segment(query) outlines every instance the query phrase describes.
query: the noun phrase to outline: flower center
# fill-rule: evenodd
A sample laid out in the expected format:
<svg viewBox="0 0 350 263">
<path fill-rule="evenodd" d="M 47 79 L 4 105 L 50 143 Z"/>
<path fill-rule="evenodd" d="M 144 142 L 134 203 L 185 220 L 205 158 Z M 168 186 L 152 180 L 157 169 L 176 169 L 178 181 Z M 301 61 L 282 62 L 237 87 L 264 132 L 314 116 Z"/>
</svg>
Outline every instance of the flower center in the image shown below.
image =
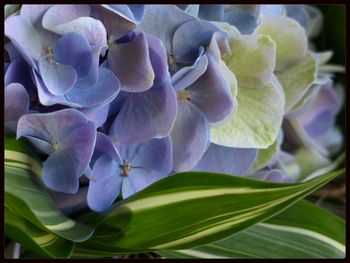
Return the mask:
<svg viewBox="0 0 350 263">
<path fill-rule="evenodd" d="M 125 160 L 123 160 L 123 164 L 120 165 L 120 167 L 121 171 L 120 171 L 122 176 L 126 177 L 130 175 L 129 174 L 132 168 L 132 165 Z"/>
<path fill-rule="evenodd" d="M 59 64 L 55 61 L 54 62 L 53 53 L 53 48 L 51 47 L 47 47 L 43 49 L 43 51 L 42 56 L 43 56 L 45 60 L 47 60 L 51 63 Z"/>
<path fill-rule="evenodd" d="M 185 89 L 180 91 L 179 91 L 176 93 L 178 101 L 179 100 L 184 100 L 182 101 L 190 100 L 189 92 Z"/>
<path fill-rule="evenodd" d="M 169 67 L 169 71 L 171 74 L 176 72 L 177 68 L 177 66 L 175 60 L 174 55 L 172 51 L 168 51 L 167 54 L 167 60 Z"/>
<path fill-rule="evenodd" d="M 57 150 L 59 146 L 59 143 L 56 139 L 52 144 L 53 150 L 56 151 Z"/>
</svg>

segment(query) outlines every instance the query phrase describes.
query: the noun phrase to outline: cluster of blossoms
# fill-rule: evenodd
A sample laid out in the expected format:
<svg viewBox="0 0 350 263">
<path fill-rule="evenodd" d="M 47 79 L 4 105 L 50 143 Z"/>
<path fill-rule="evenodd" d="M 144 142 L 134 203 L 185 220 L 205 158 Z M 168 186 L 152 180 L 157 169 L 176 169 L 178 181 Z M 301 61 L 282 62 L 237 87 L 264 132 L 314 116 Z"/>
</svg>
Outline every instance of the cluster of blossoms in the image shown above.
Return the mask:
<svg viewBox="0 0 350 263">
<path fill-rule="evenodd" d="M 8 16 L 5 21 L 5 34 L 9 41 L 5 46 L 10 59 L 5 65 L 5 129 L 28 139 L 43 157 L 43 180 L 48 189 L 75 195 L 88 180 L 87 205 L 95 211 L 105 211 L 119 196 L 126 198 L 143 189 L 154 182 L 177 172 L 188 171 L 200 171 L 217 172 L 279 182 L 294 182 L 302 180 L 310 170 L 329 163 L 331 154 L 338 150 L 342 141 L 341 133 L 334 126 L 334 120 L 341 106 L 341 88 L 333 87 L 332 72 L 340 68 L 327 65 L 332 52 L 315 53 L 309 39 L 317 35 L 323 18 L 315 7 L 291 5 L 92 5 L 22 5 L 19 11 Z"/>
</svg>

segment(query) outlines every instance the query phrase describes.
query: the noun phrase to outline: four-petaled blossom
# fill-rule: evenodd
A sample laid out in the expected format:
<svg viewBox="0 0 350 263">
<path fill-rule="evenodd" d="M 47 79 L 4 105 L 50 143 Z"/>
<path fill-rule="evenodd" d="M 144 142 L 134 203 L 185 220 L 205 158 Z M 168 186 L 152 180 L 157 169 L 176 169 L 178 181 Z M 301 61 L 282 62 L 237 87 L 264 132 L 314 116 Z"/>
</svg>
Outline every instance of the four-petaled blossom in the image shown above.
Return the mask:
<svg viewBox="0 0 350 263">
<path fill-rule="evenodd" d="M 23 5 L 20 15 L 8 17 L 5 22 L 5 35 L 11 39 L 14 45 L 27 61 L 32 68 L 38 90 L 40 102 L 45 105 L 52 105 L 57 103 L 72 107 L 92 107 L 107 103 L 117 95 L 119 90 L 119 82 L 115 75 L 107 69 L 103 68 L 98 69 L 98 61 L 93 53 L 93 48 L 90 44 L 84 32 L 72 32 L 65 30 L 66 33 L 61 36 L 46 29 L 43 27 L 49 28 L 58 32 L 52 25 L 52 23 L 60 23 L 59 18 L 55 17 L 57 6 L 34 5 L 34 6 Z M 75 7 L 68 6 L 72 12 L 76 11 L 78 15 L 82 13 L 87 15 L 90 11 L 89 6 Z"/>
<path fill-rule="evenodd" d="M 128 146 L 120 144 L 113 145 L 110 139 L 106 136 L 100 135 L 99 145 L 100 151 L 96 154 L 101 155 L 94 164 L 92 171 L 92 178 L 90 181 L 87 198 L 89 207 L 96 211 L 102 211 L 110 207 L 121 191 L 123 199 L 139 191 L 158 180 L 167 176 L 171 171 L 172 166 L 171 145 L 171 141 L 169 137 L 158 139 L 152 139 L 141 143 Z"/>
<path fill-rule="evenodd" d="M 49 156 L 43 163 L 43 180 L 46 186 L 53 190 L 66 193 L 77 193 L 79 185 L 79 178 L 85 171 L 88 167 L 94 149 L 96 137 L 96 128 L 93 122 L 87 120 L 83 114 L 74 109 L 66 109 L 54 112 L 41 114 L 37 113 L 24 115 L 18 120 L 17 138 L 24 136 L 41 152 Z"/>
</svg>

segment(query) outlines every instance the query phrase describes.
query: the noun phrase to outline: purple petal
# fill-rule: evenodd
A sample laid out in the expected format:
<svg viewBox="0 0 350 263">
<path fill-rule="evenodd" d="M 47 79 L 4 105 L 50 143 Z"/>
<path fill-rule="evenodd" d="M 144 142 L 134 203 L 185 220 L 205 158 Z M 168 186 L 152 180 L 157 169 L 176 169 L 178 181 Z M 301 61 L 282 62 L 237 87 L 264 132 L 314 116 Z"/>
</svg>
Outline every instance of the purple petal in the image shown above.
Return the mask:
<svg viewBox="0 0 350 263">
<path fill-rule="evenodd" d="M 215 32 L 220 32 L 225 33 L 213 24 L 206 21 L 200 20 L 196 20 L 194 21 L 189 21 L 180 26 L 176 31 L 173 38 L 173 50 L 175 61 L 178 63 L 191 63 L 197 58 L 198 50 L 199 46 L 208 46 L 212 37 Z"/>
<path fill-rule="evenodd" d="M 29 96 L 25 88 L 21 84 L 17 83 L 13 83 L 5 86 L 5 103 L 4 107 L 5 115 L 5 127 L 11 131 L 16 132 L 18 119 L 23 115 L 29 110 Z"/>
<path fill-rule="evenodd" d="M 311 138 L 315 137 L 319 137 L 326 133 L 330 130 L 333 125 L 335 120 L 335 116 L 338 111 L 340 107 L 340 100 L 337 96 L 334 90 L 331 82 L 321 86 L 317 94 L 315 94 L 315 98 L 300 111 L 296 117 L 296 120 L 300 123 Z"/>
<path fill-rule="evenodd" d="M 254 178 L 259 180 L 277 182 L 287 182 L 289 181 L 285 174 L 280 170 L 276 169 L 271 169 L 273 170 L 263 170 L 256 172 L 248 177 Z"/>
<path fill-rule="evenodd" d="M 74 165 L 70 158 L 66 155 L 64 151 L 58 151 L 52 153 L 48 159 L 43 163 L 43 180 L 46 186 L 51 189 L 59 192 L 70 193 L 76 193 L 79 186 L 79 182 Z"/>
<path fill-rule="evenodd" d="M 53 5 L 47 5 L 29 4 L 23 4 L 21 8 L 20 15 L 26 18 L 32 25 L 36 26 L 40 24 L 41 24 L 43 15 L 44 15 L 48 8 L 49 8 Z"/>
<path fill-rule="evenodd" d="M 46 186 L 51 189 L 56 191 L 68 193 L 75 193 L 78 189 L 79 184 L 78 179 L 85 171 L 92 156 L 96 138 L 96 131 L 95 125 L 91 122 L 87 121 L 84 115 L 73 109 L 67 109 L 51 113 L 43 114 L 27 114 L 19 119 L 17 137 L 25 136 L 36 145 L 40 145 L 40 150 L 50 150 L 40 140 L 45 141 L 51 145 L 52 152 L 47 160 L 43 164 L 43 179 Z"/>
<path fill-rule="evenodd" d="M 93 165 L 97 159 L 103 155 L 103 154 L 107 154 L 108 156 L 114 160 L 119 163 L 122 163 L 122 161 L 118 151 L 116 149 L 112 142 L 112 140 L 106 135 L 100 132 L 97 132 L 96 142 L 92 158 L 91 159 L 90 165 Z"/>
<path fill-rule="evenodd" d="M 148 42 L 149 54 L 151 63 L 155 76 L 153 83 L 153 86 L 158 86 L 162 85 L 165 81 L 169 81 L 169 77 L 167 59 L 167 55 L 165 47 L 161 41 L 161 40 L 151 35 L 147 34 L 146 33 L 147 44 Z"/>
<path fill-rule="evenodd" d="M 226 147 L 211 143 L 209 147 L 204 154 L 202 158 L 192 170 L 199 171 L 204 171 L 211 172 L 224 173 L 236 175 L 245 175 L 249 171 L 256 159 L 257 155 L 257 149 L 241 148 L 234 148 Z"/>
<path fill-rule="evenodd" d="M 133 4 L 129 5 L 121 4 L 110 4 L 106 5 L 102 5 L 102 6 L 115 13 L 127 20 L 133 23 L 138 24 L 142 19 L 144 12 L 145 7 L 141 4 Z"/>
<path fill-rule="evenodd" d="M 125 35 L 129 32 L 134 30 L 136 26 L 133 22 L 131 22 L 108 8 L 104 7 L 104 5 L 94 5 L 94 9 L 98 15 L 98 19 L 102 21 L 103 24 L 106 28 L 108 36 L 108 38 L 114 41 L 121 37 Z"/>
<path fill-rule="evenodd" d="M 22 58 L 20 53 L 18 52 L 16 48 L 12 43 L 13 42 L 9 42 L 4 45 L 4 48 L 9 56 L 11 62 L 12 62 L 17 59 L 20 58 Z"/>
<path fill-rule="evenodd" d="M 19 83 L 23 85 L 26 89 L 29 94 L 30 97 L 36 97 L 37 95 L 37 89 L 34 84 L 31 76 L 31 72 L 28 65 L 22 57 L 17 58 L 11 62 L 6 72 L 5 77 L 4 84 L 7 85 L 11 83 Z"/>
<path fill-rule="evenodd" d="M 74 32 L 83 35 L 89 42 L 92 46 L 96 47 L 100 47 L 107 46 L 107 36 L 106 30 L 102 23 L 94 18 L 90 17 L 91 10 L 89 5 L 54 5 L 48 9 L 44 16 L 42 21 L 43 27 L 56 33 L 60 35 L 63 35 Z"/>
<path fill-rule="evenodd" d="M 100 47 L 92 47 L 91 50 L 92 60 L 90 64 L 90 70 L 87 75 L 77 80 L 76 85 L 80 87 L 85 86 L 91 86 L 95 85 L 98 79 L 99 69 L 99 61 L 100 57 L 101 49 Z"/>
<path fill-rule="evenodd" d="M 105 210 L 110 207 L 119 194 L 120 193 L 121 185 L 123 178 L 120 174 L 120 168 L 118 163 L 112 159 L 107 155 L 102 155 L 96 162 L 92 171 L 94 179 L 90 180 L 90 182 L 87 197 L 88 206 L 93 210 L 100 212 Z"/>
<path fill-rule="evenodd" d="M 195 104 L 204 114 L 209 121 L 214 123 L 222 120 L 233 112 L 234 106 L 233 100 L 229 86 L 227 82 L 223 77 L 219 71 L 218 67 L 209 54 L 208 57 L 208 66 L 206 72 L 196 81 L 192 85 L 187 88 L 191 102 Z"/>
<path fill-rule="evenodd" d="M 40 76 L 38 74 L 33 68 L 32 70 L 32 74 L 35 84 L 37 87 L 38 94 L 39 100 L 42 105 L 49 106 L 53 105 L 57 103 L 73 107 L 79 107 L 79 105 L 72 103 L 68 102 L 64 96 L 63 95 L 57 96 L 54 95 L 50 92 L 49 92 Z"/>
<path fill-rule="evenodd" d="M 173 5 L 147 5 L 145 9 L 145 14 L 141 23 L 140 28 L 144 31 L 157 37 L 161 39 L 165 46 L 168 51 L 172 50 L 172 43 L 173 37 L 177 28 L 186 22 L 191 20 L 195 20 L 196 18 L 192 16 L 187 14 L 177 7 Z"/>
<path fill-rule="evenodd" d="M 201 47 L 199 51 L 199 55 L 198 57 L 192 66 L 188 66 L 181 69 L 174 74 L 171 78 L 172 83 L 176 91 L 181 90 L 187 87 L 197 80 L 202 74 L 206 71 L 208 63 L 208 59 L 206 55 L 203 55 L 204 51 L 204 47 Z"/>
<path fill-rule="evenodd" d="M 183 102 L 178 100 L 178 106 L 177 117 L 173 128 L 171 132 L 171 137 L 173 145 L 173 171 L 186 171 L 192 169 L 202 157 L 207 148 L 209 139 L 208 126 L 206 119 L 197 107 L 188 101 Z"/>
<path fill-rule="evenodd" d="M 108 116 L 109 108 L 109 104 L 104 105 L 106 106 L 99 107 L 83 108 L 77 109 L 81 112 L 85 114 L 84 115 L 91 121 L 94 122 L 97 128 L 102 126 L 106 121 Z"/>
<path fill-rule="evenodd" d="M 222 57 L 227 54 L 231 54 L 231 50 L 228 42 L 224 35 L 219 32 L 215 32 L 212 37 L 209 45 L 206 50 L 206 52 L 210 53 L 213 57 L 215 60 L 219 60 Z"/>
<path fill-rule="evenodd" d="M 25 18 L 21 16 L 11 16 L 5 20 L 5 35 L 11 40 L 13 44 L 22 55 L 29 64 L 33 67 L 35 67 L 34 60 L 39 60 L 41 56 L 42 50 L 43 49 L 41 40 L 38 34 L 29 21 Z"/>
<path fill-rule="evenodd" d="M 335 120 L 335 116 L 329 111 L 324 111 L 322 112 L 321 112 L 313 118 L 311 122 L 304 124 L 304 128 L 306 132 L 310 137 L 315 138 L 319 137 L 325 134 L 333 127 Z"/>
<path fill-rule="evenodd" d="M 91 66 L 92 60 L 92 56 L 89 44 L 87 40 L 82 36 L 76 33 L 69 33 L 58 40 L 55 46 L 54 51 L 54 57 L 56 62 L 72 66 L 76 70 L 77 74 L 77 79 L 85 76 L 89 73 Z"/>
<path fill-rule="evenodd" d="M 113 141 L 126 144 L 138 143 L 151 138 L 159 138 L 168 136 L 172 127 L 176 116 L 176 96 L 172 86 L 169 82 L 165 82 L 161 87 L 154 87 L 145 92 L 139 93 L 130 93 L 113 123 L 109 131 L 109 135 Z"/>
<path fill-rule="evenodd" d="M 120 83 L 114 74 L 109 70 L 105 68 L 99 68 L 99 74 L 97 82 L 93 86 L 83 87 L 78 87 L 76 86 L 64 95 L 69 102 L 79 105 L 81 107 L 92 107 L 108 103 L 114 99 L 118 95 Z"/>
<path fill-rule="evenodd" d="M 65 137 L 71 132 L 72 128 L 85 124 L 87 121 L 86 117 L 78 111 L 73 109 L 67 109 L 59 111 L 43 114 L 38 113 L 32 114 L 27 114 L 21 117 L 18 123 L 17 138 L 19 138 L 23 136 L 39 138 L 51 143 L 57 140 L 60 142 L 64 141 Z"/>
<path fill-rule="evenodd" d="M 77 78 L 77 74 L 75 70 L 72 66 L 61 64 L 48 60 L 40 60 L 39 63 L 39 70 L 43 81 L 45 85 L 50 92 L 55 95 L 63 95 L 73 87 L 75 83 Z"/>
<path fill-rule="evenodd" d="M 108 59 L 108 65 L 111 70 L 115 73 L 120 80 L 121 84 L 121 89 L 130 92 L 137 92 L 144 91 L 148 90 L 152 86 L 154 79 L 154 73 L 150 59 L 147 41 L 144 33 L 141 33 L 134 39 L 131 42 L 112 45 L 109 50 Z"/>
<path fill-rule="evenodd" d="M 143 189 L 154 182 L 167 176 L 172 171 L 172 147 L 170 137 L 159 139 L 152 139 L 139 144 L 129 146 L 118 144 L 117 146 L 123 159 L 132 165 L 130 173 L 123 181 L 122 192 L 123 198 L 126 198 L 135 193 Z"/>
</svg>

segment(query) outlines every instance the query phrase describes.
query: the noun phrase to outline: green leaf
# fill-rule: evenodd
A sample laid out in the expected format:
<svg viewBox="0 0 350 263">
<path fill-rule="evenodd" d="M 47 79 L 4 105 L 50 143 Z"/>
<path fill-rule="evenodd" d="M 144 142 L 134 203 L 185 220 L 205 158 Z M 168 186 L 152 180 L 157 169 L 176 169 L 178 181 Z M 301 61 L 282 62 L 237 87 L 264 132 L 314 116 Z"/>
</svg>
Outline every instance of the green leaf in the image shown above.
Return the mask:
<svg viewBox="0 0 350 263">
<path fill-rule="evenodd" d="M 67 217 L 56 208 L 52 198 L 41 181 L 41 165 L 36 156 L 30 149 L 27 143 L 23 140 L 16 140 L 15 138 L 5 137 L 5 205 L 18 215 L 29 221 L 37 227 L 45 231 L 48 231 L 66 239 L 77 242 L 83 241 L 89 238 L 93 234 L 94 228 L 82 224 Z"/>
<path fill-rule="evenodd" d="M 236 113 L 226 121 L 219 126 L 211 127 L 211 142 L 228 147 L 247 148 L 268 148 L 276 139 L 281 126 L 283 116 L 284 102 L 283 98 L 278 88 L 274 84 L 270 83 L 262 88 L 256 89 L 242 88 L 238 88 Z"/>
<path fill-rule="evenodd" d="M 231 52 L 231 54 L 221 57 L 227 66 L 235 75 L 237 79 L 238 85 L 241 88 L 260 88 L 268 84 L 275 67 L 275 52 L 276 46 L 269 36 L 262 35 L 234 35 L 229 41 Z"/>
<path fill-rule="evenodd" d="M 345 168 L 334 172 L 323 174 L 307 182 L 294 184 L 283 184 L 259 181 L 243 177 L 201 172 L 189 172 L 176 174 L 161 180 L 126 200 L 109 214 L 97 228 L 94 234 L 88 241 L 77 244 L 75 252 L 80 255 L 90 256 L 131 253 L 170 249 L 186 249 L 205 244 L 228 237 L 270 217 L 282 211 L 300 199 L 344 172 Z"/>
<path fill-rule="evenodd" d="M 302 99 L 304 95 L 308 90 L 316 78 L 316 61 L 309 52 L 299 62 L 287 68 L 282 71 L 275 73 L 277 77 L 283 88 L 285 95 L 285 112 L 287 112 L 296 104 Z"/>
<path fill-rule="evenodd" d="M 266 221 L 258 224 L 226 239 L 210 244 L 191 249 L 174 251 L 159 251 L 157 253 L 167 258 L 287 258 L 345 258 L 345 222 L 340 218 L 331 213 L 308 202 L 304 201 L 300 201 L 281 213 Z"/>
<path fill-rule="evenodd" d="M 256 33 L 268 35 L 274 41 L 276 45 L 276 71 L 282 70 L 291 65 L 299 61 L 305 55 L 307 48 L 307 38 L 304 30 L 299 24 L 299 23 L 292 19 L 284 16 L 276 15 L 267 15 L 261 17 L 261 22 L 255 31 Z"/>
<path fill-rule="evenodd" d="M 41 255 L 46 257 L 53 258 L 69 258 L 72 252 L 74 247 L 74 243 L 68 240 L 62 238 L 48 231 L 43 230 L 37 227 L 28 221 L 24 218 L 18 215 L 11 210 L 5 205 L 5 235 L 10 238 L 20 243 L 24 246 Z"/>
</svg>

